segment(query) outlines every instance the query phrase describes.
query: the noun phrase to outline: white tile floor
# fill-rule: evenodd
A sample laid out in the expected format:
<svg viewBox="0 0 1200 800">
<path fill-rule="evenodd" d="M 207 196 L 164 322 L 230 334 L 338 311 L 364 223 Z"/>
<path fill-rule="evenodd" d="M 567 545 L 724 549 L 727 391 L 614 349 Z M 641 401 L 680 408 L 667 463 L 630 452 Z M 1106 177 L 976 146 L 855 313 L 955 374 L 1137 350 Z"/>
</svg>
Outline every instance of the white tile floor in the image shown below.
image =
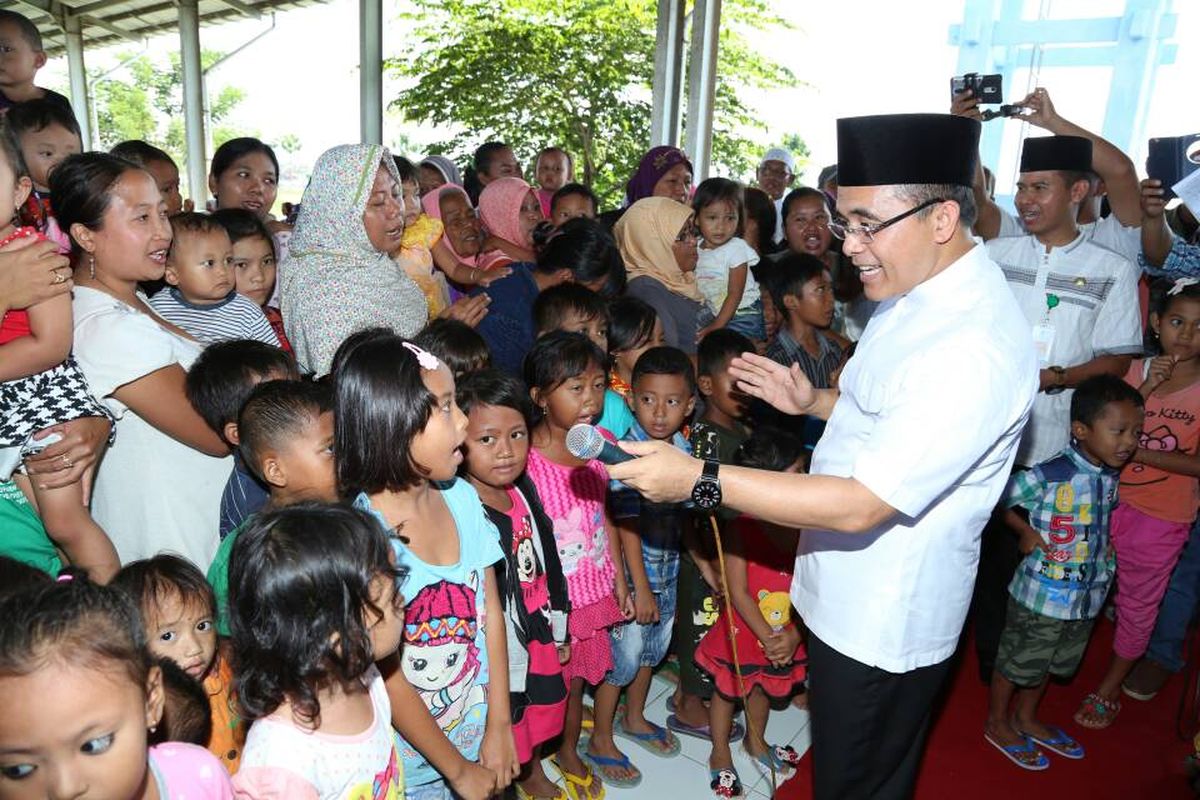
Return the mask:
<svg viewBox="0 0 1200 800">
<path fill-rule="evenodd" d="M 606 785 L 606 797 L 615 800 L 704 800 L 713 796 L 709 788 L 708 742 L 691 737 L 681 735 L 682 753 L 671 759 L 656 758 L 628 740 L 617 738 L 618 745 L 644 774 L 640 786 L 627 790 Z M 767 741 L 779 745 L 789 744 L 803 755 L 810 745 L 809 712 L 788 705 L 784 710 L 772 711 L 767 725 Z M 769 778 L 761 778 L 739 745 L 733 747 L 735 766 L 747 792 L 745 796 L 754 800 L 764 800 L 771 797 Z M 674 684 L 661 676 L 654 677 L 648 700 L 646 717 L 651 721 L 664 727 L 667 715 L 666 700 L 674 693 Z M 547 761 L 546 772 L 552 777 L 558 778 L 557 772 Z"/>
</svg>

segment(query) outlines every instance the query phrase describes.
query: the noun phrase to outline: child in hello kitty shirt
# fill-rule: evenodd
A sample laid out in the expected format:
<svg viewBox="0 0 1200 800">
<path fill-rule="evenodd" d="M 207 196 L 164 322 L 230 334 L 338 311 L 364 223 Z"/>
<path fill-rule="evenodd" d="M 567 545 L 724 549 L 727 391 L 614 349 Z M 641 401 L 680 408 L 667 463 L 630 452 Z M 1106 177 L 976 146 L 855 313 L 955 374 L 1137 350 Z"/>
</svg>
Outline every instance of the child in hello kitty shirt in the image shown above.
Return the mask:
<svg viewBox="0 0 1200 800">
<path fill-rule="evenodd" d="M 576 751 L 581 729 L 584 684 L 597 685 L 614 665 L 608 628 L 634 616 L 633 600 L 624 579 L 624 565 L 619 537 L 606 512 L 608 476 L 601 462 L 577 460 L 566 448 L 566 432 L 577 423 L 591 423 L 602 411 L 607 381 L 605 354 L 583 334 L 554 331 L 539 338 L 524 360 L 524 376 L 539 420 L 533 428 L 526 471 L 536 487 L 547 515 L 552 521 L 571 606 L 568 627 L 571 658 L 563 667 L 569 693 L 562 745 L 553 761 L 573 790 L 571 796 L 601 798 L 600 778 L 583 763 Z"/>
</svg>

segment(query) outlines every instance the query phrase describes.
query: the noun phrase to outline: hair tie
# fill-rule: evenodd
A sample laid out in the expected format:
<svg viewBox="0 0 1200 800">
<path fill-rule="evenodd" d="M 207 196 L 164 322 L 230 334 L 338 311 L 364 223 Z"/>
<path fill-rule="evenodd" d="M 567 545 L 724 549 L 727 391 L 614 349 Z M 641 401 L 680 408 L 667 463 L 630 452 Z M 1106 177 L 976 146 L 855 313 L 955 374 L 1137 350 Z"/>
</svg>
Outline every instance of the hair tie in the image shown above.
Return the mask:
<svg viewBox="0 0 1200 800">
<path fill-rule="evenodd" d="M 431 353 L 408 341 L 403 341 L 403 347 L 410 351 L 416 358 L 421 369 L 431 371 L 438 369 L 440 362 L 438 358 Z"/>
<path fill-rule="evenodd" d="M 1192 277 L 1183 277 L 1176 280 L 1171 288 L 1167 291 L 1168 296 L 1171 296 L 1179 294 L 1186 288 L 1191 285 L 1200 284 L 1200 279 Z"/>
<path fill-rule="evenodd" d="M 61 583 L 70 582 L 74 580 L 74 576 L 71 574 L 61 574 L 56 578 L 56 582 Z"/>
</svg>

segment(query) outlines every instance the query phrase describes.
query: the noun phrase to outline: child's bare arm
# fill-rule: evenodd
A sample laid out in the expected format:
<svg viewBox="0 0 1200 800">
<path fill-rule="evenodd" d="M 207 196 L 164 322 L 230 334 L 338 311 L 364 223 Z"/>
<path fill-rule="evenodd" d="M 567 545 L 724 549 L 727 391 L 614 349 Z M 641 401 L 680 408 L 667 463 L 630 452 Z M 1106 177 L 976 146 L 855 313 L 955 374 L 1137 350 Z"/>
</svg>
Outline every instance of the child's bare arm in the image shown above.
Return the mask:
<svg viewBox="0 0 1200 800">
<path fill-rule="evenodd" d="M 484 767 L 466 760 L 449 740 L 433 718 L 424 702 L 404 676 L 397 656 L 393 655 L 377 664 L 383 674 L 391 707 L 392 725 L 447 781 L 465 800 L 483 800 L 493 794 L 495 780 L 492 772 Z"/>
<path fill-rule="evenodd" d="M 625 568 L 626 560 L 623 550 L 621 538 L 617 528 L 613 523 L 606 506 L 603 512 L 603 522 L 607 536 L 611 559 L 615 570 L 615 595 L 618 604 L 628 619 L 633 617 L 633 606 L 629 589 L 625 576 Z"/>
<path fill-rule="evenodd" d="M 443 239 L 438 240 L 433 246 L 431 251 L 435 265 L 452 281 L 463 286 L 478 285 L 486 287 L 496 280 L 512 273 L 511 268 L 502 266 L 487 270 L 471 266 L 458 260 Z"/>
<path fill-rule="evenodd" d="M 616 525 L 621 543 L 623 555 L 633 585 L 635 620 L 642 624 L 648 624 L 658 620 L 659 614 L 649 582 L 642 556 L 642 547 L 640 534 L 637 527 L 637 517 L 616 521 Z M 619 574 L 617 580 L 623 580 L 623 576 Z"/>
<path fill-rule="evenodd" d="M 1154 451 L 1139 447 L 1132 460 L 1164 471 L 1192 477 L 1200 477 L 1200 454 L 1189 454 L 1182 452 L 1166 452 Z"/>
<path fill-rule="evenodd" d="M 500 601 L 494 567 L 488 567 L 485 574 L 485 602 L 488 624 L 485 636 L 489 667 L 488 708 L 484 736 L 480 752 L 480 763 L 496 775 L 496 792 L 504 791 L 520 771 L 520 763 L 516 753 L 512 730 L 509 687 L 507 640 L 505 627 L 507 623 Z"/>
<path fill-rule="evenodd" d="M 43 372 L 63 362 L 71 352 L 73 337 L 73 322 L 71 298 L 69 294 L 62 294 L 38 303 L 27 310 L 31 334 L 0 346 L 0 383 Z"/>
<path fill-rule="evenodd" d="M 1041 534 L 1035 529 L 1012 508 L 1008 508 L 1004 512 L 1003 517 L 1004 523 L 1018 535 L 1019 541 L 1019 548 L 1022 554 L 1027 555 L 1036 549 L 1047 550 L 1047 545 Z"/>
</svg>

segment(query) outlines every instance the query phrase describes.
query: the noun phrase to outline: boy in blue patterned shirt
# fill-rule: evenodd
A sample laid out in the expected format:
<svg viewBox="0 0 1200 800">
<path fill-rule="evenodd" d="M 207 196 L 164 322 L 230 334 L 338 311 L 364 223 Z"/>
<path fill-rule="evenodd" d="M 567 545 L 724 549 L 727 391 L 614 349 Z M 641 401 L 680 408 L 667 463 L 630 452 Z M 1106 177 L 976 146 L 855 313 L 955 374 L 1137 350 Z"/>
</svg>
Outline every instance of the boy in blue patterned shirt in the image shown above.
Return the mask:
<svg viewBox="0 0 1200 800">
<path fill-rule="evenodd" d="M 685 526 L 691 524 L 690 503 L 652 503 L 619 482 L 613 482 L 610 494 L 612 519 L 618 528 L 635 607 L 635 618 L 611 628 L 613 667 L 596 691 L 594 727 L 588 757 L 602 769 L 607 784 L 630 787 L 640 782 L 639 770 L 617 749 L 612 737 L 614 732 L 660 757 L 677 756 L 681 745 L 674 733 L 645 719 L 645 706 L 654 667 L 665 658 L 674 625 L 680 552 Z M 623 441 L 663 440 L 690 454 L 690 445 L 681 430 L 693 411 L 696 383 L 690 358 L 680 349 L 661 346 L 643 352 L 632 369 L 629 401 L 635 418 Z M 626 686 L 626 710 L 622 720 L 614 720 L 618 698 Z"/>
<path fill-rule="evenodd" d="M 1010 582 L 1007 618 L 992 679 L 985 738 L 1018 766 L 1032 770 L 1046 769 L 1050 762 L 1040 747 L 1073 760 L 1084 757 L 1084 749 L 1059 727 L 1043 725 L 1035 716 L 1050 675 L 1069 677 L 1076 671 L 1114 576 L 1115 560 L 1109 539 L 1109 517 L 1116 504 L 1120 469 L 1136 452 L 1143 423 L 1144 399 L 1135 389 L 1113 375 L 1097 375 L 1080 383 L 1072 398 L 1070 412 L 1072 444 L 1053 458 L 1012 477 L 1007 491 L 1005 521 L 1019 535 L 1021 552 L 1027 554 Z M 1028 522 L 1016 512 L 1017 506 L 1028 512 Z"/>
</svg>

